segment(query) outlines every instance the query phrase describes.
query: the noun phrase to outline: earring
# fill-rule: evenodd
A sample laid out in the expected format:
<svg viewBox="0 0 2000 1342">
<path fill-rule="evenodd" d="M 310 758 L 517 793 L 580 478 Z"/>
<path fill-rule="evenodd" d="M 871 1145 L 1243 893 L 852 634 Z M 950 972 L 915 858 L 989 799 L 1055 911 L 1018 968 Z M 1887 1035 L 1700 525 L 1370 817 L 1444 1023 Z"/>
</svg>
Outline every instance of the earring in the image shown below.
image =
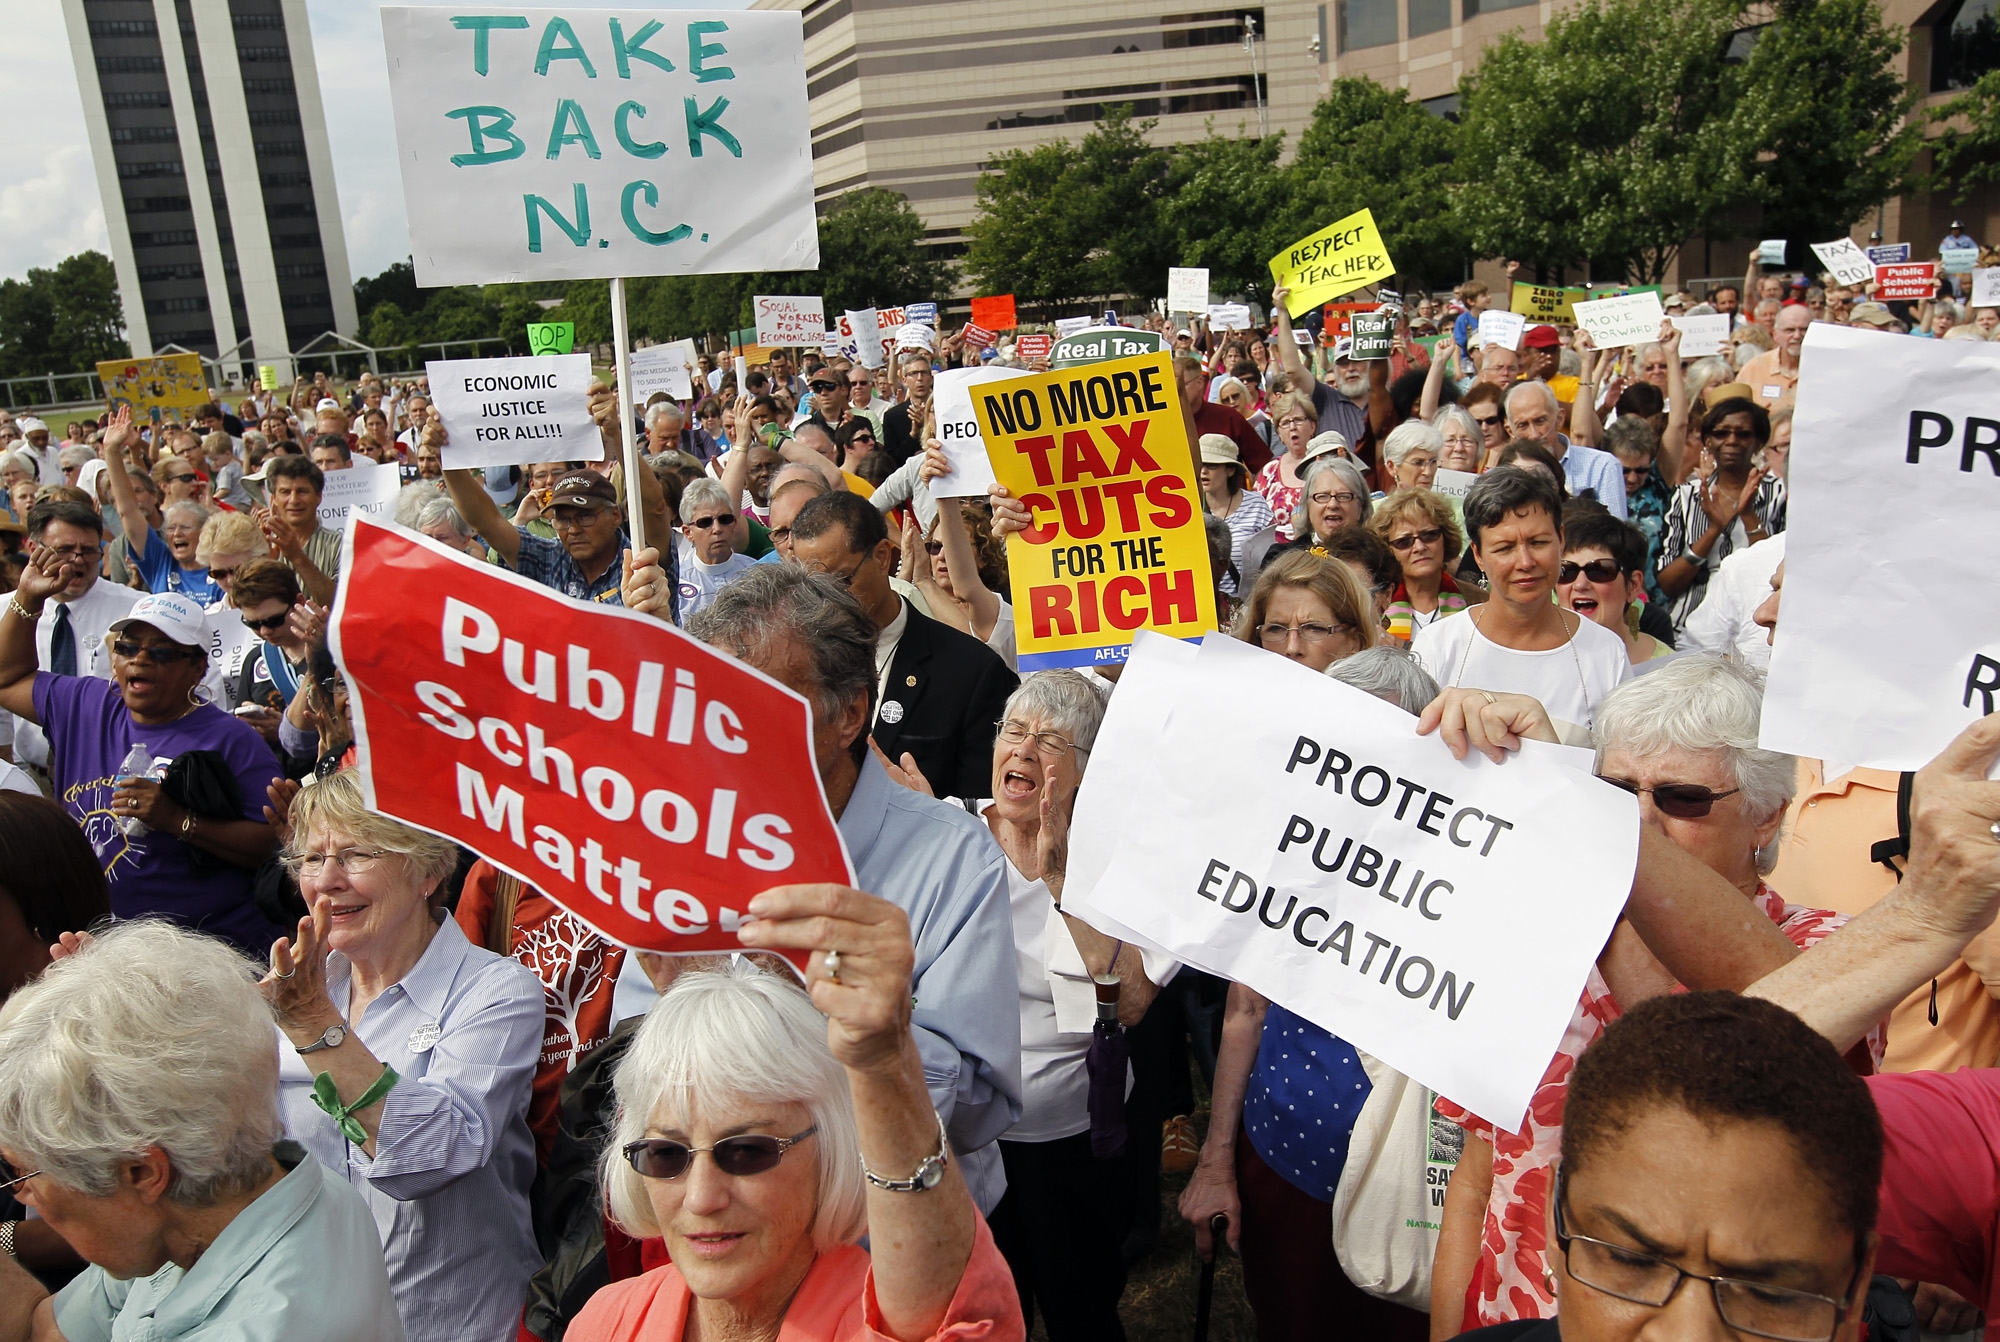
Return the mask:
<svg viewBox="0 0 2000 1342">
<path fill-rule="evenodd" d="M 205 683 L 198 683 L 190 688 L 188 694 L 191 709 L 212 704 L 214 700 L 214 694 Z"/>
</svg>

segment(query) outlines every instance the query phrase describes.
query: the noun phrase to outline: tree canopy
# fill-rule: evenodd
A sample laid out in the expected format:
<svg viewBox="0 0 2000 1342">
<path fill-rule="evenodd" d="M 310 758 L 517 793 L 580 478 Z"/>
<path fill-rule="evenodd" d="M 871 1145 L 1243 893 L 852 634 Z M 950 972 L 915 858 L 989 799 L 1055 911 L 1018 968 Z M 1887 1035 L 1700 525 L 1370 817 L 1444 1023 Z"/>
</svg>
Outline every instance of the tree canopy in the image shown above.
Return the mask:
<svg viewBox="0 0 2000 1342">
<path fill-rule="evenodd" d="M 0 377 L 86 371 L 98 361 L 129 356 L 123 311 L 111 259 L 93 250 L 72 255 L 51 268 L 30 268 L 24 279 L 0 281 Z"/>
</svg>

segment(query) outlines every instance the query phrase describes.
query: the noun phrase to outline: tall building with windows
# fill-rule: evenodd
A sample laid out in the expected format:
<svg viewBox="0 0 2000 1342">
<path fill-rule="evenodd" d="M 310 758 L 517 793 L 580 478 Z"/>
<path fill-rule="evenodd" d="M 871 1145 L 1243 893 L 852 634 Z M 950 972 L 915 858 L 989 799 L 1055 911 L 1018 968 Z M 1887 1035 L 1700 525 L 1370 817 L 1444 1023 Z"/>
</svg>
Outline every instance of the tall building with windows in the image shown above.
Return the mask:
<svg viewBox="0 0 2000 1342">
<path fill-rule="evenodd" d="M 131 346 L 142 355 L 172 344 L 235 364 L 275 363 L 289 377 L 288 353 L 329 330 L 353 334 L 356 313 L 304 0 L 62 0 Z"/>
<path fill-rule="evenodd" d="M 801 10 L 803 18 L 817 195 L 822 204 L 851 190 L 875 186 L 905 194 L 923 217 L 932 243 L 955 251 L 975 210 L 977 182 L 984 164 L 1006 149 L 1030 147 L 1059 135 L 1082 137 L 1110 106 L 1130 105 L 1138 117 L 1157 120 L 1154 138 L 1163 144 L 1201 139 L 1211 122 L 1219 133 L 1256 132 L 1262 124 L 1298 134 L 1317 99 L 1316 10 L 1300 0 L 1221 10 L 1176 10 L 1148 0 L 1103 0 L 1080 9 L 1062 0 L 1020 0 L 1002 7 L 965 0 L 753 0 L 753 8 Z M 1244 40 L 1250 30 L 1259 38 L 1253 50 Z"/>
</svg>

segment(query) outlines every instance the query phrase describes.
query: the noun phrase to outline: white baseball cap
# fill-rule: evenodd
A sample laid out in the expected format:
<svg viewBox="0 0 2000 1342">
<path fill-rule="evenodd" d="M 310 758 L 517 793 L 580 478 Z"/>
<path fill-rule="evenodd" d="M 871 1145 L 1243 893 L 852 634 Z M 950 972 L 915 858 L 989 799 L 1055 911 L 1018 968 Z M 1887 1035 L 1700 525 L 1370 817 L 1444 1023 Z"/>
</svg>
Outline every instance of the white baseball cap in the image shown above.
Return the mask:
<svg viewBox="0 0 2000 1342">
<path fill-rule="evenodd" d="M 315 404 L 315 413 L 329 410 L 338 411 L 342 409 L 339 402 L 331 397 L 323 397 Z"/>
<path fill-rule="evenodd" d="M 16 427 L 23 435 L 36 431 L 49 432 L 48 425 L 41 419 L 31 416 L 18 419 L 15 423 Z"/>
<path fill-rule="evenodd" d="M 147 595 L 134 605 L 128 614 L 110 625 L 112 632 L 119 632 L 134 624 L 149 625 L 177 643 L 187 646 L 205 646 L 208 641 L 208 630 L 203 607 L 179 593 L 166 592 Z"/>
</svg>

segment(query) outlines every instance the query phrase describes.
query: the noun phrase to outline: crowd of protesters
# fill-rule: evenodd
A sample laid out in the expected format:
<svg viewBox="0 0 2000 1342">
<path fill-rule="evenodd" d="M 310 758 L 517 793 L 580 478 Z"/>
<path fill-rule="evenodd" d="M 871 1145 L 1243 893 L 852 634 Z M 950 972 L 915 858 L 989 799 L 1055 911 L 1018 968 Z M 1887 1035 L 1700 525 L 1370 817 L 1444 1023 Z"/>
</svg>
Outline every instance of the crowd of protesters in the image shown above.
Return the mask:
<svg viewBox="0 0 2000 1342">
<path fill-rule="evenodd" d="M 1779 628 L 1792 420 L 1807 329 L 1830 322 L 1942 339 L 1996 339 L 2000 314 L 1939 299 L 1893 305 L 1754 263 L 1744 283 L 1666 294 L 1658 341 L 1607 351 L 1565 324 L 1528 323 L 1515 349 L 1480 344 L 1486 285 L 1397 301 L 1389 357 L 1361 360 L 1332 312 L 1292 324 L 1284 288 L 1250 332 L 1143 319 L 1171 351 L 1214 563 L 1216 631 L 1391 702 L 1454 751 L 1501 758 L 1530 739 L 1585 747 L 1645 821 L 1633 889 L 1517 1131 L 1440 1097 L 1424 1119 L 1449 1180 L 1407 1283 L 1365 1281 L 1335 1205 L 1347 1172 L 1389 1157 L 1361 1110 L 1394 1072 L 1284 1004 L 1109 937 L 1062 909 L 1071 819 L 1117 670 L 1019 672 L 1006 540 L 1032 517 L 998 485 L 983 499 L 938 498 L 937 373 L 965 365 L 1040 366 L 961 332 L 891 342 L 881 366 L 779 349 L 746 374 L 703 355 L 690 398 L 633 406 L 594 386 L 603 460 L 457 470 L 422 380 L 306 381 L 165 421 L 0 419 L 0 966 L 0 1338 L 815 1339 L 1118 1339 L 1128 1271 L 1154 1249 L 1167 1174 L 1204 1256 L 1232 1247 L 1264 1339 L 1763 1337 L 1828 1342 L 1976 1329 L 1999 1303 L 2000 962 L 1989 927 L 2000 899 L 2000 721 L 1979 722 L 1913 779 L 1760 749 L 1763 673 Z M 812 755 L 859 886 L 753 891 L 739 957 L 669 958 L 608 943 L 546 893 L 448 841 L 372 811 L 358 779 L 347 688 L 325 632 L 343 572 L 342 534 L 320 516 L 331 473 L 397 471 L 397 523 L 570 598 L 651 614 L 784 683 L 812 705 Z M 1130 1047 L 1119 1150 L 1103 1152 L 1088 1021 L 1106 984 Z M 1689 360 L 1673 318 L 1716 314 L 1732 325 L 1719 353 Z M 622 467 L 622 413 L 643 444 L 636 480 Z M 805 986 L 764 951 L 806 952 Z"/>
</svg>

